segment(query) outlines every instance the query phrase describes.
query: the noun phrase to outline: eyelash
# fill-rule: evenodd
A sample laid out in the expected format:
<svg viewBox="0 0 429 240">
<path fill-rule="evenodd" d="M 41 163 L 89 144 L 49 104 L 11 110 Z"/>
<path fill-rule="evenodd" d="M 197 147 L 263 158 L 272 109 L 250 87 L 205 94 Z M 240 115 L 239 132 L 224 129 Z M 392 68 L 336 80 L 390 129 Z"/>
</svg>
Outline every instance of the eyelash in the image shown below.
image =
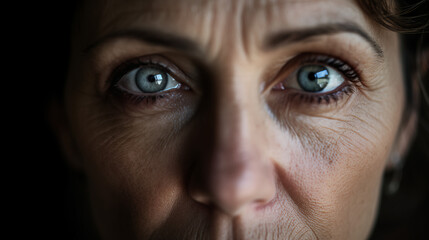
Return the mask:
<svg viewBox="0 0 429 240">
<path fill-rule="evenodd" d="M 288 94 L 289 101 L 296 102 L 293 100 L 299 100 L 299 103 L 304 103 L 311 104 L 315 103 L 320 104 L 324 104 L 328 105 L 333 102 L 338 102 L 344 97 L 353 94 L 362 82 L 358 72 L 346 62 L 335 57 L 324 55 L 309 53 L 305 53 L 297 56 L 293 64 L 299 67 L 303 66 L 305 64 L 318 64 L 325 65 L 331 67 L 340 72 L 343 76 L 345 81 L 341 86 L 334 90 L 330 92 L 317 94 L 318 93 L 307 93 L 303 91 L 296 92 Z M 289 68 L 288 64 L 285 66 Z"/>
<path fill-rule="evenodd" d="M 154 104 L 160 99 L 161 99 L 165 98 L 168 93 L 164 94 L 156 95 L 150 95 L 146 96 L 142 95 L 136 95 L 127 93 L 122 91 L 122 92 L 119 93 L 132 104 L 137 105 L 142 104 L 149 105 Z M 117 90 L 120 91 L 122 90 Z"/>
<path fill-rule="evenodd" d="M 321 95 L 308 94 L 302 93 L 291 94 L 291 96 L 290 97 L 292 101 L 296 98 L 299 98 L 299 101 L 305 103 L 313 104 L 313 103 L 317 102 L 317 104 L 329 104 L 333 102 L 337 102 L 341 100 L 343 97 L 348 96 L 354 93 L 356 89 L 355 88 L 352 84 L 347 84 L 346 82 L 346 84 L 343 88 L 339 90 L 334 92 Z"/>
</svg>

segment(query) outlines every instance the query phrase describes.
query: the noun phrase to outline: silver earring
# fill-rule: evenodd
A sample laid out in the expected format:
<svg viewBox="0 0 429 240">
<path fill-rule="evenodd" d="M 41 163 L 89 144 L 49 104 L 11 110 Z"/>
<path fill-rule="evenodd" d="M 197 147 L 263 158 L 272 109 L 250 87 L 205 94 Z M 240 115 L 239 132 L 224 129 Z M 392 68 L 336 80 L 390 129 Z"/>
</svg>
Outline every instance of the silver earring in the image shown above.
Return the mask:
<svg viewBox="0 0 429 240">
<path fill-rule="evenodd" d="M 387 184 L 387 194 L 390 195 L 394 195 L 399 189 L 402 178 L 402 173 L 403 169 L 404 161 L 403 162 L 400 155 L 398 151 L 394 151 L 391 156 L 391 160 L 393 167 L 393 173 L 392 177 L 388 183 Z"/>
</svg>

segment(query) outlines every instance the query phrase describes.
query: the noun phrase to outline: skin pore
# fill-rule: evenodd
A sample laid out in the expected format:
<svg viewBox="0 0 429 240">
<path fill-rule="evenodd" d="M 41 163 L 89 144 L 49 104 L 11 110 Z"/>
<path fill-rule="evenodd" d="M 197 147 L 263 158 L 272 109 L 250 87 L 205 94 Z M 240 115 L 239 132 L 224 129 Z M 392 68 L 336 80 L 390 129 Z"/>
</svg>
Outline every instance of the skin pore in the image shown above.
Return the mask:
<svg viewBox="0 0 429 240">
<path fill-rule="evenodd" d="M 404 91 L 397 35 L 380 27 L 365 16 L 355 1 L 347 0 L 265 0 L 150 0 L 144 1 L 94 0 L 85 2 L 77 16 L 72 44 L 72 54 L 65 94 L 65 125 L 59 134 L 71 164 L 86 176 L 95 225 L 103 239 L 364 239 L 370 234 L 376 214 L 382 176 L 398 135 L 404 104 Z M 177 83 L 174 88 L 164 92 L 145 94 L 129 88 L 124 76 L 136 69 L 148 66 L 169 74 Z M 322 93 L 304 91 L 296 79 L 303 67 L 314 65 L 330 67 L 343 80 L 329 91 Z"/>
</svg>

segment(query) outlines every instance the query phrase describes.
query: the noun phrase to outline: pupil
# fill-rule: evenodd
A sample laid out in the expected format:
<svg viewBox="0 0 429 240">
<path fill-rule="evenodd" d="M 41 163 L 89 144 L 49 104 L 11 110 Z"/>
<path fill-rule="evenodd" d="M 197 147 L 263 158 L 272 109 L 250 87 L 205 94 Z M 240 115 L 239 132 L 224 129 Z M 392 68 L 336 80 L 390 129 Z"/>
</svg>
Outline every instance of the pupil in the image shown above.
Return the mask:
<svg viewBox="0 0 429 240">
<path fill-rule="evenodd" d="M 155 76 L 153 75 L 149 75 L 147 78 L 147 79 L 150 83 L 154 83 L 156 80 Z"/>
<path fill-rule="evenodd" d="M 308 75 L 308 79 L 311 81 L 312 81 L 316 80 L 316 74 L 314 72 L 310 72 Z"/>
</svg>

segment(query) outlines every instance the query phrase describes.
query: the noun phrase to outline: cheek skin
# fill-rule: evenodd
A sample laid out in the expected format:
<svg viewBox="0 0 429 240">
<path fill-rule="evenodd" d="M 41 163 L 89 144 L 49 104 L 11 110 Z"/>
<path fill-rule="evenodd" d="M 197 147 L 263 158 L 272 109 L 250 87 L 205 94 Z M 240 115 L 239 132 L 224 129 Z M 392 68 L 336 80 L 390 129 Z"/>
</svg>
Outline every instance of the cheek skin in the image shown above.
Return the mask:
<svg viewBox="0 0 429 240">
<path fill-rule="evenodd" d="M 119 127 L 100 135 L 93 141 L 103 143 L 99 147 L 91 150 L 93 146 L 89 145 L 89 151 L 101 153 L 96 155 L 90 155 L 85 167 L 87 174 L 94 203 L 112 200 L 105 208 L 96 205 L 92 208 L 96 211 L 95 216 L 99 216 L 100 227 L 112 227 L 125 220 L 131 221 L 126 223 L 132 226 L 139 224 L 133 221 L 144 221 L 147 228 L 143 232 L 153 228 L 152 224 L 159 226 L 169 213 L 177 194 L 177 186 L 180 182 L 177 175 L 174 171 L 174 165 L 169 165 L 166 156 L 161 157 L 164 147 L 160 135 L 143 128 L 142 131 L 148 134 L 136 134 L 136 127 L 123 128 Z M 104 223 L 105 220 L 117 219 L 120 213 L 113 214 L 108 210 L 112 206 L 116 206 L 127 214 L 118 221 Z M 124 120 L 124 125 L 133 126 L 134 124 Z M 143 209 L 137 209 L 144 205 L 145 215 L 141 215 Z M 123 210 L 124 205 L 132 208 Z M 154 148 L 145 148 L 151 144 Z M 155 149 L 160 149 L 158 155 Z M 157 182 L 156 179 L 163 179 Z M 127 229 L 122 227 L 119 229 Z"/>
<path fill-rule="evenodd" d="M 182 130 L 180 134 L 173 136 L 174 125 L 161 121 L 141 121 L 141 119 L 114 117 L 110 114 L 100 114 L 90 122 L 85 130 L 87 135 L 95 136 L 86 141 L 81 142 L 82 153 L 85 157 L 84 170 L 87 175 L 95 219 L 101 232 L 106 233 L 106 239 L 121 239 L 125 236 L 131 239 L 138 237 L 146 239 L 153 230 L 163 225 L 165 220 L 173 217 L 175 206 L 185 191 L 182 169 L 187 164 L 180 156 L 181 151 L 178 142 L 185 142 L 186 130 Z M 192 218 L 197 218 L 198 214 L 182 215 L 182 221 L 190 223 Z M 115 232 L 116 236 L 111 236 L 113 229 L 123 229 Z M 181 204 L 179 209 L 187 209 L 186 204 Z M 125 231 L 131 227 L 135 231 Z"/>
<path fill-rule="evenodd" d="M 96 225 L 104 239 L 147 239 L 153 231 L 163 225 L 165 221 L 174 215 L 175 205 L 184 193 L 183 175 L 182 170 L 186 163 L 181 156 L 182 152 L 179 143 L 186 142 L 187 130 L 182 126 L 186 125 L 195 110 L 195 106 L 188 104 L 169 114 L 161 114 L 153 110 L 149 111 L 135 111 L 143 106 L 123 108 L 123 104 L 107 102 L 99 99 L 95 100 L 95 96 L 84 93 L 93 92 L 92 86 L 76 86 L 72 81 L 67 94 L 67 101 L 70 119 L 78 148 L 83 159 L 82 168 L 87 179 L 93 214 Z M 201 212 L 187 215 L 179 212 L 183 223 L 204 222 L 198 218 Z M 188 213 L 195 212 L 195 207 L 186 202 L 180 205 L 179 209 L 184 210 L 188 209 Z M 91 74 L 83 77 L 91 80 Z M 78 88 L 84 91 L 70 91 Z M 195 103 L 195 99 L 187 99 Z M 77 76 L 80 72 L 74 72 Z"/>
<path fill-rule="evenodd" d="M 295 185 L 286 190 L 293 195 L 292 199 L 301 203 L 299 206 L 310 223 L 324 222 L 323 226 L 313 228 L 326 233 L 325 237 L 335 239 L 364 239 L 369 233 L 376 213 L 382 174 L 399 126 L 404 100 L 401 73 L 396 48 L 398 43 L 393 40 L 390 51 L 386 51 L 386 62 L 383 69 L 390 69 L 381 71 L 370 80 L 375 84 L 366 93 L 357 95 L 351 100 L 353 104 L 345 106 L 332 117 L 314 116 L 306 121 L 304 116 L 301 121 L 288 119 L 287 123 L 300 130 L 294 132 L 299 142 L 301 147 L 294 147 L 293 153 L 287 153 L 282 159 L 290 159 L 292 155 L 300 158 L 299 164 L 289 166 L 283 162 L 278 164 L 284 166 L 282 175 L 289 177 L 283 178 L 284 186 L 293 182 Z M 290 137 L 284 135 L 283 142 Z M 290 189 L 300 189 L 295 193 Z"/>
</svg>

